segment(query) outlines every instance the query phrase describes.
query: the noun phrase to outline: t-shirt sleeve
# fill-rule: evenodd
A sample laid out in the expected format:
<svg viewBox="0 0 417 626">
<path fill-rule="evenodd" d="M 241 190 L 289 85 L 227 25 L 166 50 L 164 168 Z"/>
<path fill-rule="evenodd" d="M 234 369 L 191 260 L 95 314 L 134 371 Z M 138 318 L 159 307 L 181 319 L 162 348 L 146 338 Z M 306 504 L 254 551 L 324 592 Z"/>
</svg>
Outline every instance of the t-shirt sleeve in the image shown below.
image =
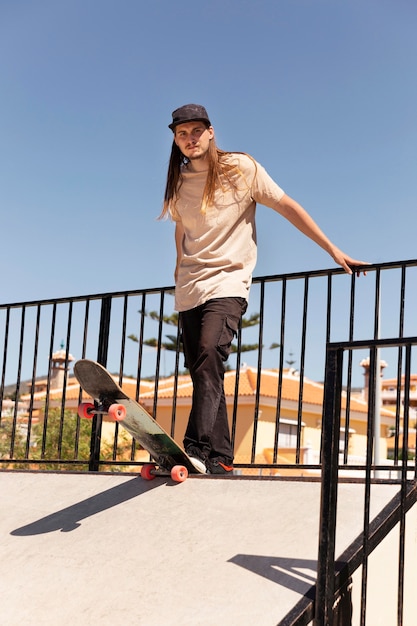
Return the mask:
<svg viewBox="0 0 417 626">
<path fill-rule="evenodd" d="M 256 166 L 251 188 L 252 198 L 258 203 L 274 209 L 276 208 L 282 198 L 285 194 L 284 190 L 274 181 L 266 171 L 263 166 L 255 162 L 255 166 Z"/>
</svg>

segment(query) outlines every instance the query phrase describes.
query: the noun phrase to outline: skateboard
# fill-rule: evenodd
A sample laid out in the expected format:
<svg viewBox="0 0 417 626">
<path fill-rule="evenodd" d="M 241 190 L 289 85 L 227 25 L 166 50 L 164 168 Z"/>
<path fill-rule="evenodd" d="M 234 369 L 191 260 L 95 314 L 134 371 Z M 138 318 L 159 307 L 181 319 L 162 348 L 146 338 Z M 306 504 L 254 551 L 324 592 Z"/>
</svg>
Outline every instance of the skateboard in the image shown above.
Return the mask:
<svg viewBox="0 0 417 626">
<path fill-rule="evenodd" d="M 74 364 L 74 374 L 83 390 L 94 399 L 94 403 L 88 402 L 81 403 L 78 408 L 78 415 L 82 418 L 91 418 L 95 415 L 106 415 L 123 426 L 132 436 L 150 455 L 154 462 L 143 465 L 141 469 L 141 477 L 149 481 L 157 476 L 170 476 L 176 482 L 182 482 L 187 479 L 189 473 L 202 474 L 200 470 L 194 466 L 189 456 L 141 405 L 127 396 L 104 367 L 97 362 L 86 359 L 81 359 Z"/>
</svg>

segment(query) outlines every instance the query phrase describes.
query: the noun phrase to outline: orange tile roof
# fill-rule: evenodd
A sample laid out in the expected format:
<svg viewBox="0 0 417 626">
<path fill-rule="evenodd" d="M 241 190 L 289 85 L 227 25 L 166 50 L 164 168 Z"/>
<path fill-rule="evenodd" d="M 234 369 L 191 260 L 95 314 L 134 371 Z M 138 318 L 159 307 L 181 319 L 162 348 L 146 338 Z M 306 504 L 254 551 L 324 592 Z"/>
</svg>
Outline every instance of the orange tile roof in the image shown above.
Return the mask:
<svg viewBox="0 0 417 626">
<path fill-rule="evenodd" d="M 66 391 L 66 400 L 78 400 L 80 389 L 80 385 L 73 377 L 68 380 Z M 121 387 L 130 398 L 135 398 L 136 394 L 136 387 L 137 383 L 135 379 L 127 378 L 123 378 Z M 148 395 L 150 392 L 153 396 L 154 385 L 153 381 L 142 380 L 140 384 L 140 395 L 144 394 Z M 62 397 L 62 388 L 58 389 L 50 389 L 49 393 L 50 397 Z M 33 395 L 33 399 L 38 400 L 46 397 L 46 390 L 42 391 L 36 392 Z M 30 399 L 30 394 L 26 394 L 21 398 L 26 400 Z M 116 383 L 119 383 L 119 376 L 112 376 Z"/>
<path fill-rule="evenodd" d="M 381 382 L 382 387 L 386 387 L 388 385 L 396 386 L 397 384 L 397 378 L 392 378 L 390 379 L 382 379 Z M 417 374 L 410 374 L 410 382 L 417 382 Z M 400 381 L 401 379 L 401 383 L 405 383 L 405 375 L 402 375 Z"/>
<path fill-rule="evenodd" d="M 299 376 L 288 370 L 283 371 L 281 396 L 283 400 L 298 402 L 299 397 L 300 381 Z M 239 371 L 239 396 L 253 397 L 256 393 L 257 379 L 257 368 L 245 367 Z M 279 372 L 275 370 L 265 370 L 261 370 L 260 395 L 264 397 L 276 398 L 278 393 Z M 304 377 L 303 384 L 303 403 L 321 406 L 323 402 L 324 388 L 323 384 L 312 381 Z M 189 376 L 183 376 L 178 382 L 177 397 L 191 397 L 193 389 L 191 380 Z M 232 397 L 235 393 L 236 377 L 236 370 L 225 372 L 224 388 L 226 396 Z M 158 398 L 171 398 L 173 394 L 173 389 L 174 378 L 166 379 L 167 384 L 163 389 L 160 385 L 158 391 Z M 351 396 L 350 404 L 351 410 L 366 413 L 368 408 L 365 401 Z M 344 393 L 342 399 L 342 406 L 346 406 L 346 394 Z M 140 397 L 151 397 L 153 392 Z M 387 411 L 386 415 L 392 415 L 391 411 Z"/>
<path fill-rule="evenodd" d="M 299 401 L 300 380 L 299 376 L 290 370 L 283 370 L 281 395 L 282 399 L 295 403 Z M 257 389 L 257 368 L 245 367 L 239 371 L 239 397 L 254 397 Z M 268 370 L 261 370 L 260 395 L 266 398 L 277 398 L 278 390 L 279 374 L 278 370 Z M 319 406 L 323 403 L 324 388 L 323 384 L 312 381 L 304 376 L 303 385 L 303 403 Z M 158 399 L 171 399 L 174 394 L 175 376 L 158 380 Z M 189 375 L 180 375 L 177 381 L 177 398 L 187 398 L 191 399 L 193 391 L 192 381 Z M 235 392 L 236 378 L 236 370 L 225 372 L 224 386 L 226 396 L 233 397 Z M 154 398 L 154 381 L 143 380 L 140 384 L 140 401 Z M 66 400 L 78 400 L 80 387 L 76 380 L 70 377 L 66 391 Z M 126 394 L 133 399 L 136 395 L 136 380 L 131 378 L 123 378 L 122 387 Z M 367 413 L 368 407 L 364 400 L 352 396 L 350 402 L 350 409 L 362 413 Z M 50 390 L 50 397 L 59 397 L 63 394 L 61 389 Z M 37 400 L 44 398 L 46 394 L 44 391 L 35 393 L 33 397 Z M 342 407 L 346 407 L 346 392 L 342 394 Z M 392 411 L 383 409 L 384 415 L 393 416 Z M 118 376 L 113 376 L 114 380 L 118 383 Z M 22 400 L 31 397 L 27 394 Z"/>
</svg>

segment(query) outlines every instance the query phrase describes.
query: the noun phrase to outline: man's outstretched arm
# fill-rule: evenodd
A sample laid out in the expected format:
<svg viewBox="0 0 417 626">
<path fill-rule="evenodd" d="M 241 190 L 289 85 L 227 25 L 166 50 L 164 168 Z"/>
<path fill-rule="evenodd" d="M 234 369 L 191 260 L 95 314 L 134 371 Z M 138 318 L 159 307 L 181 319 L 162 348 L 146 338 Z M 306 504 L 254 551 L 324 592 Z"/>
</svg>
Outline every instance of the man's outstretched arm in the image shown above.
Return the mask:
<svg viewBox="0 0 417 626">
<path fill-rule="evenodd" d="M 326 251 L 332 257 L 334 261 L 344 269 L 348 274 L 352 274 L 352 266 L 359 276 L 361 272 L 360 267 L 369 265 L 369 263 L 354 259 L 342 251 L 332 243 L 313 219 L 303 207 L 295 200 L 285 193 L 278 205 L 277 209 L 279 213 L 305 235 L 311 239 Z"/>
</svg>

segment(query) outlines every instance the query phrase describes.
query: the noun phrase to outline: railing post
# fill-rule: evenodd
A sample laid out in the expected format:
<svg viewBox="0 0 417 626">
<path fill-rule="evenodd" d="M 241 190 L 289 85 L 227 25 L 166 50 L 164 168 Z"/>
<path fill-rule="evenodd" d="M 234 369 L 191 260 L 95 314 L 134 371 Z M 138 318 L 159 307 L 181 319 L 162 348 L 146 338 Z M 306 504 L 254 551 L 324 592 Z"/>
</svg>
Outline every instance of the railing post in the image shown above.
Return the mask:
<svg viewBox="0 0 417 626">
<path fill-rule="evenodd" d="M 97 361 L 105 367 L 107 364 L 109 338 L 112 297 L 106 297 L 102 299 L 101 307 L 98 348 Z M 100 466 L 100 451 L 101 443 L 102 419 L 102 415 L 95 415 L 92 421 L 92 428 L 90 446 L 90 450 L 89 471 L 98 471 Z"/>
<path fill-rule="evenodd" d="M 322 476 L 319 533 L 319 542 L 317 576 L 314 626 L 327 626 L 333 623 L 334 590 L 335 574 L 335 544 L 338 477 L 340 416 L 342 383 L 342 368 L 343 350 L 327 348 L 326 359 L 326 374 L 324 392 L 324 404 L 322 430 Z"/>
</svg>

